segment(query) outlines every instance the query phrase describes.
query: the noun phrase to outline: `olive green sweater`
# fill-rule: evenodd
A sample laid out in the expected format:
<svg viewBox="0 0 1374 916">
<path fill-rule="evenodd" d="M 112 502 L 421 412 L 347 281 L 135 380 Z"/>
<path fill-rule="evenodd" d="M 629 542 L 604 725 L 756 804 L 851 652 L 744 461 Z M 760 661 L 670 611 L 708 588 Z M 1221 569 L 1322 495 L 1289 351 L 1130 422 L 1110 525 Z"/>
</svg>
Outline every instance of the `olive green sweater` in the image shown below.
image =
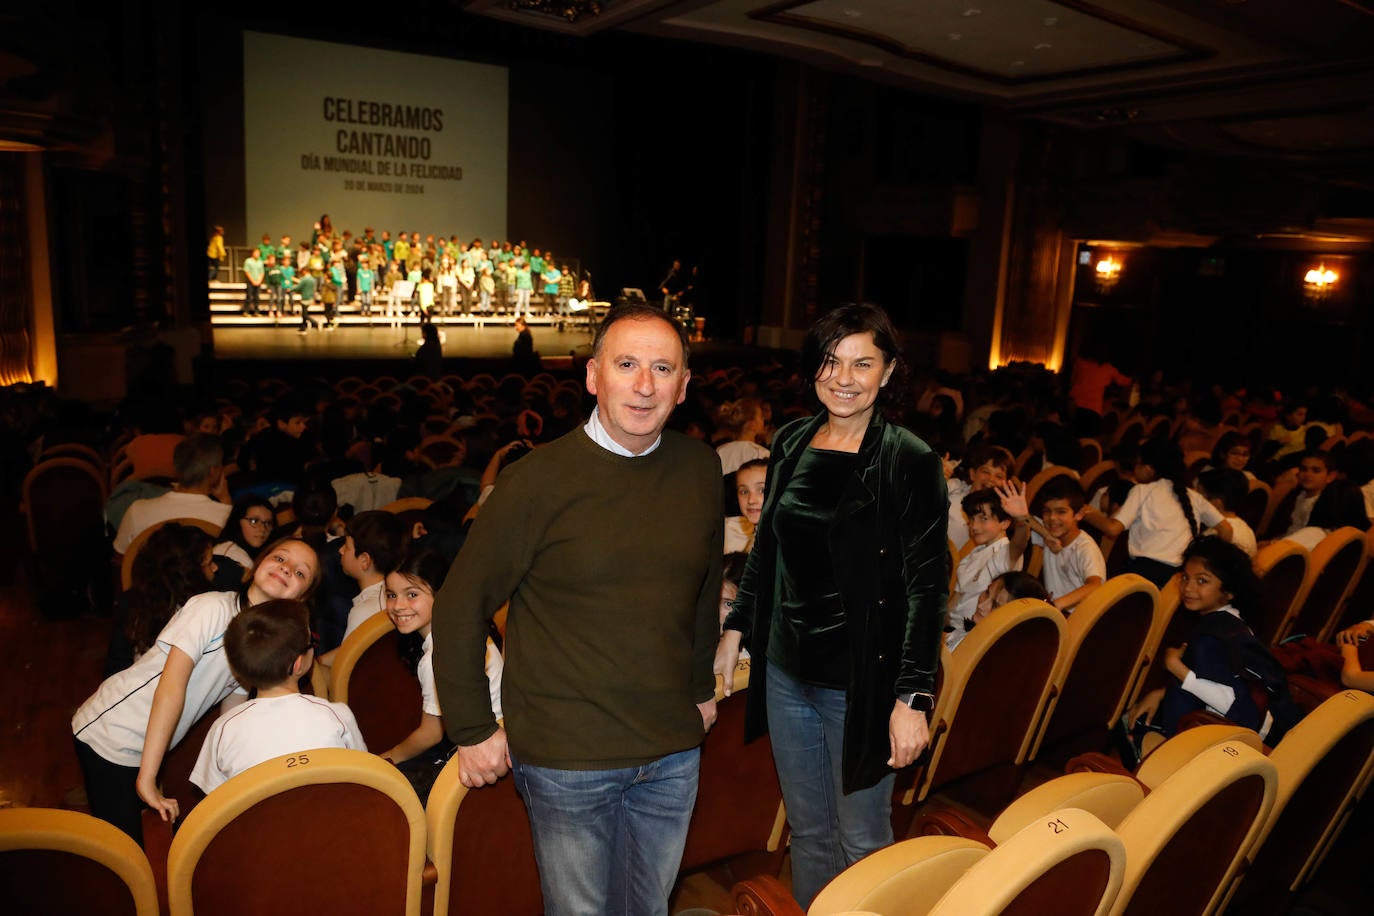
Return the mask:
<svg viewBox="0 0 1374 916">
<path fill-rule="evenodd" d="M 712 661 L 717 640 L 723 529 L 720 462 L 708 446 L 669 431 L 651 454 L 630 458 L 605 451 L 580 427 L 508 468 L 479 515 L 436 601 L 434 616 L 434 671 L 447 734 L 459 745 L 477 744 L 495 731 L 483 666 L 487 621 L 509 599 L 502 700 L 509 746 L 524 763 L 562 769 L 607 769 L 633 766 L 698 745 L 704 735 L 697 705 L 713 696 Z"/>
</svg>

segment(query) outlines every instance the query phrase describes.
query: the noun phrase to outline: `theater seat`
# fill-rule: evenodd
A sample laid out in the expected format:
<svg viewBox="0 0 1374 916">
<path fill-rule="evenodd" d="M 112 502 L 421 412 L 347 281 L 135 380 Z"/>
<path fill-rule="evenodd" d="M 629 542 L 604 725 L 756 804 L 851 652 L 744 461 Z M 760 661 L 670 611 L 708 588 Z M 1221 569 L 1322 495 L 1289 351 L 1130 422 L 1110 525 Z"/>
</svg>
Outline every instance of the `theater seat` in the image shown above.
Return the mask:
<svg viewBox="0 0 1374 916">
<path fill-rule="evenodd" d="M 1066 774 L 1089 773 L 1104 773 L 1128 776 L 1139 782 L 1147 793 L 1204 751 L 1227 742 L 1239 742 L 1262 752 L 1264 747 L 1257 733 L 1253 730 L 1232 724 L 1206 724 L 1195 727 L 1186 728 L 1167 740 L 1161 741 L 1150 750 L 1134 773 L 1123 767 L 1118 758 L 1097 752 L 1091 752 L 1072 758 L 1065 766 Z"/>
<path fill-rule="evenodd" d="M 1219 911 L 1250 847 L 1254 844 L 1273 806 L 1277 785 L 1277 769 L 1259 752 L 1242 742 L 1227 742 L 1203 751 L 1162 783 L 1125 817 L 1117 830 L 1127 851 L 1127 870 L 1122 890 L 1111 910 L 1112 916 L 1158 916 L 1205 916 Z"/>
<path fill-rule="evenodd" d="M 1278 790 L 1274 808 L 1261 833 L 1254 856 L 1232 903 L 1233 912 L 1259 916 L 1286 912 L 1296 892 L 1311 878 L 1364 794 L 1374 762 L 1374 696 L 1358 691 L 1343 691 L 1324 701 L 1286 734 L 1269 758 L 1278 771 Z"/>
<path fill-rule="evenodd" d="M 237 916 L 304 909 L 324 913 L 381 913 L 420 916 L 421 884 L 425 860 L 425 814 L 413 789 L 396 768 L 370 753 L 330 748 L 275 758 L 244 771 L 215 790 L 183 821 L 172 844 L 168 865 L 168 893 L 171 916 Z"/>
<path fill-rule="evenodd" d="M 1046 602 L 1020 598 L 1001 607 L 972 630 L 955 651 L 942 654 L 942 679 L 936 707 L 931 716 L 931 744 L 926 763 L 919 771 L 915 784 L 901 800 L 906 807 L 962 779 L 958 797 L 976 808 L 990 813 L 1000 809 L 1013 795 L 1034 737 L 1034 730 L 1049 701 L 1064 639 L 1065 622 L 1062 614 Z M 894 809 L 894 825 L 897 835 L 903 835 L 907 825 Z"/>
<path fill-rule="evenodd" d="M 443 769 L 431 789 L 426 810 L 428 855 L 437 872 L 434 896 L 433 916 L 484 913 L 506 916 L 539 916 L 544 910 L 527 812 L 511 777 L 502 778 L 496 784 L 472 790 L 462 786 L 458 759 L 454 756 Z"/>
<path fill-rule="evenodd" d="M 1103 773 L 1078 773 L 1056 779 L 1028 792 L 1003 812 L 986 836 L 995 842 L 1006 834 L 1041 822 L 1058 804 L 1080 804 L 1104 822 L 1118 821 L 1115 829 L 1125 847 L 1127 864 L 1121 891 L 1110 911 L 1113 916 L 1157 916 L 1204 916 L 1221 910 L 1274 805 L 1278 782 L 1277 767 L 1247 740 L 1197 741 L 1206 746 L 1198 752 L 1185 741 L 1175 745 L 1171 754 L 1183 763 L 1175 768 L 1167 753 L 1147 779 L 1161 779 L 1155 786 L 1135 785 L 1130 777 Z"/>
<path fill-rule="evenodd" d="M 1305 547 L 1293 541 L 1280 538 L 1260 550 L 1253 562 L 1254 571 L 1260 582 L 1260 616 L 1251 624 L 1255 636 L 1264 646 L 1273 644 L 1280 629 L 1294 612 L 1307 578 L 1309 556 Z"/>
<path fill-rule="evenodd" d="M 844 871 L 822 889 L 806 911 L 806 916 L 836 916 L 857 912 L 874 913 L 880 916 L 921 916 L 937 903 L 947 890 L 975 864 L 988 855 L 989 847 L 975 841 L 957 837 L 921 837 L 892 845 L 866 856 Z M 785 885 L 770 876 L 761 876 L 736 884 L 732 892 L 738 913 L 744 916 L 802 916 L 802 911 Z"/>
<path fill-rule="evenodd" d="M 159 908 L 152 870 L 144 853 L 133 839 L 112 825 L 81 812 L 43 808 L 0 808 L 0 910 L 11 916 L 48 916 L 52 914 L 78 913 L 88 916 L 157 916 Z"/>
<path fill-rule="evenodd" d="M 717 720 L 703 743 L 697 798 L 687 836 L 680 871 L 687 872 L 729 859 L 733 878 L 779 872 L 786 849 L 785 817 L 780 786 L 767 734 L 745 744 L 744 727 L 751 664 L 748 658 L 737 664 L 730 697 L 726 697 L 717 682 Z"/>
<path fill-rule="evenodd" d="M 385 612 L 378 612 L 367 619 L 350 634 L 336 652 L 328 676 L 327 696 L 331 701 L 347 703 L 353 712 L 361 733 L 368 747 L 380 751 L 395 746 L 418 727 L 422 713 L 422 698 L 418 679 L 402 659 L 398 650 L 400 635 Z"/>
<path fill-rule="evenodd" d="M 1061 762 L 1077 752 L 1105 749 L 1110 726 L 1121 716 L 1128 694 L 1151 660 L 1146 647 L 1155 623 L 1159 594 L 1153 584 L 1139 575 L 1123 574 L 1103 583 L 1081 602 L 1066 622 L 1065 643 L 1055 681 L 1057 693 L 1032 752 L 1032 757 Z"/>
<path fill-rule="evenodd" d="M 938 902 L 928 916 L 1039 916 L 1048 912 L 1065 916 L 1101 916 L 1109 911 L 1122 888 L 1128 859 L 1122 839 L 1092 814 L 1076 808 L 1064 808 L 1034 820 L 998 844 L 992 852 L 969 868 Z"/>
<path fill-rule="evenodd" d="M 1329 533 L 1311 553 L 1306 582 L 1293 612 L 1277 632 L 1276 641 L 1299 635 L 1308 635 L 1326 642 L 1339 621 L 1346 600 L 1361 577 L 1367 559 L 1364 534 L 1359 529 L 1344 526 Z"/>
<path fill-rule="evenodd" d="M 1050 912 L 1082 916 L 1105 913 L 1122 884 L 1126 863 L 1122 841 L 1103 823 L 1083 810 L 1062 808 L 1034 821 L 990 851 L 986 844 L 962 837 L 926 836 L 904 841 L 870 854 L 843 871 L 819 892 L 806 912 L 808 916 L 837 916 L 858 912 L 890 916 L 991 916 L 995 914 L 1024 914 L 1028 916 Z M 764 877 L 737 884 L 734 891 L 738 913 L 754 916 L 800 916 L 801 911 L 784 886 L 775 879 Z"/>
</svg>

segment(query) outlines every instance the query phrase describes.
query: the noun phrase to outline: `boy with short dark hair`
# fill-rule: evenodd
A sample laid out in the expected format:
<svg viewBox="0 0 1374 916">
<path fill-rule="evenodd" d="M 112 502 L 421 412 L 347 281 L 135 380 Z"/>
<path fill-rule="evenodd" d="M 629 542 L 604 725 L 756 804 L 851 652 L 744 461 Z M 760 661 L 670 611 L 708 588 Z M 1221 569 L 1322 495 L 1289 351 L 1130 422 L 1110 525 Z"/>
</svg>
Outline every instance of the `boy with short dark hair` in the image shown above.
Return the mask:
<svg viewBox="0 0 1374 916">
<path fill-rule="evenodd" d="M 343 572 L 356 582 L 360 590 L 350 608 L 345 629 L 345 638 L 368 618 L 385 609 L 384 584 L 385 576 L 394 569 L 405 546 L 407 534 L 404 525 L 395 514 L 380 509 L 358 513 L 347 523 L 345 542 L 340 552 Z"/>
<path fill-rule="evenodd" d="M 213 723 L 189 779 L 207 793 L 245 770 L 275 757 L 321 748 L 367 749 L 354 717 L 347 705 L 301 694 L 297 683 L 311 668 L 314 653 L 307 606 L 295 600 L 271 600 L 243 610 L 232 619 L 225 632 L 223 646 L 231 672 L 241 686 L 256 693 L 255 698 L 236 707 Z"/>
<path fill-rule="evenodd" d="M 1314 504 L 1333 477 L 1330 454 L 1321 450 L 1310 450 L 1303 453 L 1298 464 L 1298 487 L 1300 491 L 1294 503 L 1288 528 L 1283 532 L 1283 536 L 1287 536 L 1307 526 Z"/>
<path fill-rule="evenodd" d="M 1085 498 L 1082 488 L 1070 477 L 1056 477 L 1047 482 L 1041 491 L 1041 518 L 1031 520 L 1033 537 L 1044 546 L 1042 578 L 1054 606 L 1067 614 L 1106 580 L 1105 560 L 1097 543 L 1081 531 L 1079 523 L 1083 517 Z"/>
<path fill-rule="evenodd" d="M 1018 489 L 1014 483 L 971 492 L 963 500 L 963 508 L 968 518 L 969 539 L 976 546 L 958 564 L 956 586 L 949 600 L 949 615 L 946 628 L 946 645 L 952 652 L 967 633 L 967 623 L 976 611 L 979 598 L 994 578 L 1009 570 L 1020 569 L 1024 550 L 1029 538 L 1028 511 L 1025 507 L 1024 484 Z"/>
</svg>

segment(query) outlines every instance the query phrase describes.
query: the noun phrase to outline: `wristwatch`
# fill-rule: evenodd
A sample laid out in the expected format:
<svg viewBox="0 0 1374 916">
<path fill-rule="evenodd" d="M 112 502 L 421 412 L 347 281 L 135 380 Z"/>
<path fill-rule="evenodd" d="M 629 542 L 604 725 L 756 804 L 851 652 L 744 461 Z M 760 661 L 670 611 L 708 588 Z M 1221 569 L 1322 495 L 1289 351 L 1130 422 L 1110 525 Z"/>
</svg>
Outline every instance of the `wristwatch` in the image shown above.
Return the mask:
<svg viewBox="0 0 1374 916">
<path fill-rule="evenodd" d="M 933 695 L 914 692 L 897 695 L 896 700 L 903 705 L 920 712 L 929 713 L 933 711 L 935 699 Z"/>
</svg>

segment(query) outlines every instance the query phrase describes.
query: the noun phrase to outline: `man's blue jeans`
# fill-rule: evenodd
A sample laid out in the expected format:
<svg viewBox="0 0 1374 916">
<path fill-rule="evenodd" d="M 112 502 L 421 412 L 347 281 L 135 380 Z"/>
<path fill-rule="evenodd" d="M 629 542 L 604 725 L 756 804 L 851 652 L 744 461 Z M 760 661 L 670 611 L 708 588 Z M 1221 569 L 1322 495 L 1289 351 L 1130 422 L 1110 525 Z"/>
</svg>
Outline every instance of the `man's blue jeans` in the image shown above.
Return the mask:
<svg viewBox="0 0 1374 916">
<path fill-rule="evenodd" d="M 589 771 L 559 770 L 523 764 L 512 755 L 514 779 L 528 809 L 546 916 L 599 916 L 618 913 L 627 916 L 667 916 L 668 897 L 677 876 L 698 786 L 700 751 L 699 747 L 669 755 L 639 767 Z"/>
<path fill-rule="evenodd" d="M 767 668 L 767 716 L 772 748 L 792 834 L 791 841 L 793 896 L 804 909 L 828 881 L 860 858 L 893 842 L 890 815 L 894 774 L 884 778 L 876 786 L 846 795 L 842 790 L 842 756 L 844 721 L 847 704 L 846 691 L 808 685 L 796 680 L 770 663 Z"/>
</svg>

